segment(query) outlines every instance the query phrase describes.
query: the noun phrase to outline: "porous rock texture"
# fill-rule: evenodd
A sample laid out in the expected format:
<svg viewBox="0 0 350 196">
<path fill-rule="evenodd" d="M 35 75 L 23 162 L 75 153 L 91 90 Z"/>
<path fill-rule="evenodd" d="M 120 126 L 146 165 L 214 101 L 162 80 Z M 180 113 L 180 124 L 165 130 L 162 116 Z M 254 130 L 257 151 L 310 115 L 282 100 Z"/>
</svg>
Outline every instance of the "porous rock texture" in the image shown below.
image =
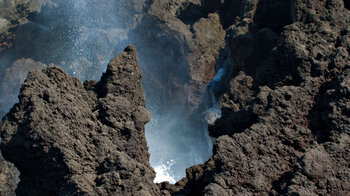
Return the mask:
<svg viewBox="0 0 350 196">
<path fill-rule="evenodd" d="M 240 12 L 227 32 L 227 46 L 216 65 L 231 72 L 220 78 L 220 84 L 213 84 L 208 87 L 221 102 L 222 117 L 209 127 L 210 135 L 217 138 L 214 145 L 213 156 L 207 163 L 187 169 L 187 177 L 173 186 L 163 182 L 162 189 L 174 195 L 350 195 L 350 118 L 349 113 L 350 99 L 349 94 L 350 70 L 349 47 L 350 33 L 349 29 L 350 19 L 349 11 L 341 0 L 285 0 L 281 1 L 259 0 L 246 0 L 241 2 Z M 227 64 L 231 65 L 228 69 L 224 68 Z"/>
<path fill-rule="evenodd" d="M 18 101 L 17 96 L 18 96 L 21 85 L 25 80 L 29 71 L 34 70 L 39 70 L 43 69 L 47 66 L 41 62 L 37 62 L 31 59 L 20 59 L 16 61 L 15 61 L 10 68 L 6 69 L 3 80 L 2 80 L 0 88 L 0 95 L 1 99 L 0 106 L 0 117 L 4 116 L 9 110 L 12 105 Z"/>
<path fill-rule="evenodd" d="M 28 71 L 33 70 L 38 70 L 42 69 L 46 67 L 46 65 L 39 62 L 36 62 L 31 59 L 19 59 L 13 63 L 12 67 L 7 69 L 4 78 L 0 87 L 0 95 L 1 99 L 0 104 L 0 117 L 4 116 L 8 111 L 14 103 L 18 102 L 17 96 L 21 85 L 23 83 L 27 76 Z M 19 173 L 17 169 L 10 163 L 4 160 L 1 153 L 0 154 L 0 195 L 13 195 L 16 187 L 19 180 Z"/>
<path fill-rule="evenodd" d="M 19 173 L 17 169 L 16 169 L 14 165 L 4 159 L 1 153 L 0 154 L 0 195 L 3 196 L 11 195 L 15 195 L 15 190 L 19 181 Z"/>
<path fill-rule="evenodd" d="M 160 190 L 153 182 L 155 174 L 148 161 L 149 157 L 144 130 L 144 126 L 150 119 L 150 114 L 145 108 L 145 100 L 140 82 L 141 74 L 135 48 L 131 46 L 110 62 L 106 71 L 99 82 L 89 81 L 83 84 L 76 78 L 71 77 L 60 67 L 50 67 L 40 71 L 31 71 L 22 86 L 19 101 L 4 118 L 1 127 L 2 142 L 1 147 L 4 157 L 15 165 L 20 172 L 20 182 L 16 190 L 16 194 L 21 195 L 156 195 Z"/>
<path fill-rule="evenodd" d="M 140 74 L 135 59 L 136 51 L 131 47 L 111 62 L 100 82 L 87 82 L 83 85 L 76 79 L 69 77 L 61 68 L 48 68 L 42 72 L 36 71 L 30 73 L 22 88 L 19 102 L 4 119 L 1 128 L 3 140 L 2 149 L 5 158 L 14 163 L 21 173 L 21 181 L 17 189 L 17 194 L 56 194 L 69 195 L 73 194 L 100 195 L 122 194 L 159 195 L 344 195 L 350 194 L 350 58 L 350 25 L 349 3 L 341 0 L 248 0 L 156 1 L 151 2 L 148 12 L 134 32 L 149 34 L 144 41 L 150 48 L 157 47 L 170 59 L 175 61 L 179 67 L 167 67 L 166 63 L 164 69 L 169 69 L 169 73 L 184 71 L 183 83 L 178 84 L 176 77 L 167 77 L 180 89 L 193 88 L 185 83 L 201 78 L 199 70 L 205 70 L 208 65 L 218 73 L 208 86 L 208 96 L 214 96 L 219 103 L 223 115 L 209 126 L 210 135 L 216 138 L 212 157 L 205 163 L 187 169 L 187 177 L 172 185 L 168 183 L 153 184 L 154 173 L 149 164 L 143 125 L 150 119 L 144 108 L 144 101 L 139 80 Z M 214 47 L 207 59 L 215 59 L 215 68 L 211 61 L 204 58 L 208 47 Z M 222 29 L 226 29 L 226 45 L 220 42 Z M 212 77 L 204 74 L 203 85 Z M 210 37 L 193 36 L 198 32 Z M 161 48 L 154 40 L 164 44 Z M 219 54 L 218 49 L 225 47 Z M 207 63 L 195 65 L 203 61 Z M 162 62 L 168 62 L 166 57 Z"/>
</svg>

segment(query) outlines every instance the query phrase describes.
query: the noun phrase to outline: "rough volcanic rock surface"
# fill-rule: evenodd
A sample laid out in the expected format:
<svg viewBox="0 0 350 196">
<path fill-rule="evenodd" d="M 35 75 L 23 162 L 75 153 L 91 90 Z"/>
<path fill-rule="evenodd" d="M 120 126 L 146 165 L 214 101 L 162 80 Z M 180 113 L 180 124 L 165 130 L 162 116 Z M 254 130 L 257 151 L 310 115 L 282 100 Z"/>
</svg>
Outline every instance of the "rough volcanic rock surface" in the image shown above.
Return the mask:
<svg viewBox="0 0 350 196">
<path fill-rule="evenodd" d="M 2 196 L 11 195 L 15 195 L 15 190 L 19 181 L 19 174 L 18 170 L 14 167 L 15 166 L 4 159 L 1 153 L 0 154 L 0 195 Z"/>
<path fill-rule="evenodd" d="M 29 71 L 34 70 L 39 70 L 43 69 L 47 66 L 41 62 L 37 62 L 31 59 L 20 59 L 16 61 L 15 61 L 10 68 L 6 69 L 3 80 L 2 80 L 0 88 L 1 91 L 0 96 L 1 97 L 0 106 L 1 110 L 0 111 L 0 117 L 3 117 L 9 110 L 18 100 L 17 96 L 18 96 L 21 85 L 25 80 Z"/>
<path fill-rule="evenodd" d="M 0 110 L 0 117 L 2 118 L 17 101 L 18 103 L 18 98 L 17 98 L 21 84 L 23 83 L 27 76 L 28 71 L 33 70 L 38 70 L 42 69 L 46 67 L 46 65 L 39 62 L 36 62 L 31 59 L 19 59 L 13 63 L 12 67 L 6 70 L 5 76 L 2 83 L 0 87 L 0 108 L 3 110 Z M 1 167 L 0 174 L 1 177 L 0 184 L 2 187 L 0 189 L 0 195 L 13 195 L 16 187 L 19 181 L 19 173 L 17 169 L 10 163 L 4 160 L 0 152 L 0 163 Z"/>
<path fill-rule="evenodd" d="M 337 0 L 328 1 L 314 0 L 304 1 L 300 0 L 290 1 L 249 0 L 241 2 L 240 13 L 227 31 L 227 46 L 220 56 L 216 66 L 230 72 L 215 80 L 208 87 L 220 101 L 222 117 L 209 127 L 210 135 L 217 138 L 214 147 L 213 158 L 203 165 L 193 167 L 187 170 L 187 178 L 180 181 L 174 186 L 164 183 L 160 187 L 174 195 L 343 195 L 350 194 L 349 146 L 350 142 L 349 91 L 349 72 L 350 68 L 349 47 L 349 34 L 350 14 L 343 1 Z M 271 20 L 271 13 L 278 17 Z"/>
<path fill-rule="evenodd" d="M 160 59 L 171 75 L 164 75 L 165 79 L 174 82 L 173 88 L 203 91 L 203 84 L 210 80 L 214 67 L 211 63 L 216 61 L 215 69 L 218 74 L 208 86 L 208 91 L 219 100 L 222 116 L 209 127 L 210 135 L 216 138 L 213 155 L 206 163 L 189 168 L 186 177 L 173 186 L 168 183 L 153 184 L 154 173 L 149 164 L 143 125 L 149 120 L 149 115 L 145 108 L 135 50 L 131 47 L 111 62 L 100 82 L 87 82 L 83 85 L 76 79 L 69 77 L 61 68 L 48 68 L 42 72 L 38 71 L 31 72 L 22 88 L 19 102 L 5 118 L 1 126 L 3 141 L 2 148 L 4 157 L 14 163 L 21 173 L 21 181 L 17 190 L 17 194 L 76 194 L 99 195 L 124 194 L 157 195 L 348 195 L 350 180 L 350 107 L 349 87 L 350 67 L 349 60 L 350 44 L 350 17 L 348 1 L 336 0 L 255 0 L 213 1 L 180 0 L 176 1 L 153 1 L 148 10 L 148 14 L 134 30 L 150 35 L 142 44 L 161 50 L 167 58 Z M 217 50 L 224 46 L 221 38 L 224 28 L 228 28 L 226 34 L 226 46 L 217 59 Z M 171 74 L 179 71 L 187 74 L 179 79 Z M 190 93 L 181 92 L 187 101 L 194 100 Z M 164 44 L 159 47 L 154 40 Z M 162 78 L 157 85 L 162 86 Z M 155 27 L 148 31 L 146 27 Z"/>
<path fill-rule="evenodd" d="M 82 83 L 76 78 L 71 77 L 60 67 L 50 67 L 40 71 L 31 71 L 22 86 L 19 101 L 4 118 L 1 127 L 2 142 L 1 147 L 4 157 L 15 164 L 21 173 L 20 182 L 16 190 L 17 195 L 138 195 L 156 195 L 160 189 L 152 182 L 156 175 L 148 162 L 149 156 L 145 139 L 144 126 L 150 119 L 150 114 L 145 108 L 145 100 L 140 82 L 141 78 L 137 54 L 134 47 L 127 47 L 125 51 L 110 62 L 99 83 L 93 81 Z"/>
</svg>

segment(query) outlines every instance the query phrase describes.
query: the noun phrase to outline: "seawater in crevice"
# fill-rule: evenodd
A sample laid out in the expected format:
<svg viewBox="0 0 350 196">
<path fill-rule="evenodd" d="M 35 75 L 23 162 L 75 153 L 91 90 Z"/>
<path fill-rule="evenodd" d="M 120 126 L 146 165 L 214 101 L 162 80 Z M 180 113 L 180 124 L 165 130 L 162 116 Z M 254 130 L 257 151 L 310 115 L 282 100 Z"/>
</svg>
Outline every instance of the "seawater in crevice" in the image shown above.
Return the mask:
<svg viewBox="0 0 350 196">
<path fill-rule="evenodd" d="M 53 1 L 43 7 L 41 12 L 30 17 L 30 21 L 18 29 L 16 42 L 14 47 L 0 54 L 0 60 L 2 70 L 10 66 L 16 60 L 22 58 L 28 58 L 45 63 L 58 65 L 64 68 L 70 75 L 75 76 L 82 80 L 98 80 L 109 61 L 129 44 L 135 45 L 139 53 L 139 60 L 143 74 L 143 86 L 147 102 L 147 107 L 152 115 L 151 121 L 146 126 L 146 136 L 151 156 L 150 163 L 157 173 L 156 182 L 168 181 L 174 183 L 184 177 L 186 168 L 206 161 L 212 154 L 212 145 L 208 135 L 206 123 L 200 119 L 195 119 L 190 115 L 184 99 L 183 89 L 176 88 L 175 82 L 182 84 L 188 82 L 188 70 L 184 55 L 186 51 L 180 50 L 182 44 L 174 42 L 172 38 L 161 32 L 146 14 L 147 2 L 142 0 L 137 7 L 131 1 L 123 0 L 116 1 L 102 0 L 81 0 L 67 1 Z M 0 110 L 8 110 L 17 100 L 12 97 L 2 94 Z M 151 44 L 148 39 L 149 34 L 154 34 L 155 40 Z M 1 86 L 7 82 L 0 78 Z"/>
</svg>

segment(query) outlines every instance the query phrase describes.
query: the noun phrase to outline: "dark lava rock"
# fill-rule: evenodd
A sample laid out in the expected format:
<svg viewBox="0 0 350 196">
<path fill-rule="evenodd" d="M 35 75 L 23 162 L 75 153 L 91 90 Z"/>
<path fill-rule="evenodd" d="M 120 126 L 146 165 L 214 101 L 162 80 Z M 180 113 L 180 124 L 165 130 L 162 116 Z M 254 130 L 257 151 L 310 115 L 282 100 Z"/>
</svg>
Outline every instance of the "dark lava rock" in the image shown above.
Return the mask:
<svg viewBox="0 0 350 196">
<path fill-rule="evenodd" d="M 0 154 L 0 195 L 3 196 L 11 195 L 15 195 L 15 190 L 19 181 L 19 174 L 18 170 L 14 167 L 14 165 L 10 163 L 5 160 L 4 159 L 1 153 Z"/>
<path fill-rule="evenodd" d="M 38 70 L 42 69 L 46 67 L 46 65 L 39 62 L 36 62 L 31 59 L 19 59 L 13 63 L 12 67 L 7 69 L 1 86 L 0 87 L 0 108 L 5 110 L 0 110 L 0 117 L 2 118 L 9 110 L 18 100 L 17 98 L 21 84 L 23 83 L 26 78 L 28 71 L 33 70 Z M 10 163 L 4 160 L 0 152 L 0 174 L 1 178 L 0 183 L 1 188 L 0 189 L 0 195 L 13 195 L 19 181 L 19 173 L 17 169 Z"/>
<path fill-rule="evenodd" d="M 226 38 L 227 46 L 220 56 L 216 66 L 230 72 L 230 74 L 224 74 L 208 87 L 220 101 L 222 117 L 209 127 L 210 135 L 217 138 L 214 146 L 213 157 L 205 164 L 187 169 L 187 178 L 174 185 L 163 183 L 160 188 L 173 195 L 350 195 L 350 152 L 349 77 L 350 63 L 349 31 L 350 17 L 349 10 L 344 7 L 344 2 L 340 0 L 324 1 L 320 0 L 294 1 L 245 0 L 240 2 L 240 13 L 228 29 Z"/>
<path fill-rule="evenodd" d="M 18 102 L 17 96 L 18 96 L 21 85 L 25 80 L 29 71 L 34 70 L 39 70 L 43 69 L 47 66 L 41 62 L 37 62 L 31 59 L 20 59 L 16 61 L 15 61 L 10 68 L 7 68 L 4 74 L 4 77 L 1 83 L 0 88 L 1 92 L 0 93 L 1 100 L 0 98 L 0 117 L 3 117 L 16 102 Z"/>
<path fill-rule="evenodd" d="M 215 66 L 217 75 L 207 88 L 219 102 L 222 116 L 209 126 L 210 135 L 216 138 L 212 157 L 205 163 L 187 169 L 187 177 L 172 185 L 168 183 L 153 184 L 154 173 L 148 162 L 149 157 L 143 127 L 150 117 L 144 106 L 145 102 L 140 83 L 141 76 L 134 47 L 130 47 L 110 63 L 106 72 L 98 83 L 92 81 L 81 84 L 77 79 L 69 77 L 61 68 L 53 67 L 41 71 L 31 71 L 22 87 L 20 101 L 4 118 L 1 126 L 3 156 L 16 166 L 22 175 L 16 193 L 20 195 L 138 195 L 334 195 L 350 195 L 350 108 L 350 81 L 350 43 L 350 16 L 347 3 L 342 0 L 253 0 L 215 1 L 179 0 L 175 1 L 153 1 L 148 11 L 149 15 L 134 29 L 141 31 L 153 25 L 150 42 L 161 39 L 165 46 L 176 46 L 164 51 L 165 56 L 177 57 L 184 55 L 186 59 L 178 59 L 179 67 L 173 67 L 169 72 L 186 70 L 186 83 L 179 84 L 181 90 L 191 80 L 196 87 L 196 80 L 210 64 L 217 54 L 205 51 L 214 51 L 222 47 L 220 40 L 222 28 L 226 28 L 226 47 L 221 52 Z M 210 34 L 213 30 L 206 26 L 217 26 L 221 28 L 216 33 Z M 159 32 L 159 37 L 152 37 L 153 32 Z M 176 77 L 168 77 L 176 83 Z M 199 66 L 190 63 L 199 61 Z M 211 78 L 204 74 L 206 79 Z M 149 47 L 160 46 L 156 44 Z"/>
<path fill-rule="evenodd" d="M 148 161 L 149 157 L 144 130 L 144 126 L 150 119 L 150 114 L 145 108 L 145 99 L 142 91 L 140 70 L 136 51 L 134 47 L 127 47 L 124 52 L 111 61 L 100 82 L 89 81 L 83 84 L 76 78 L 71 77 L 60 67 L 50 67 L 40 71 L 30 71 L 26 80 L 23 84 L 19 96 L 20 102 L 13 107 L 9 113 L 5 116 L 1 125 L 2 141 L 1 147 L 4 157 L 15 165 L 21 173 L 20 178 L 21 180 L 16 190 L 16 194 L 23 195 L 156 195 L 160 190 L 153 182 L 155 174 Z"/>
</svg>

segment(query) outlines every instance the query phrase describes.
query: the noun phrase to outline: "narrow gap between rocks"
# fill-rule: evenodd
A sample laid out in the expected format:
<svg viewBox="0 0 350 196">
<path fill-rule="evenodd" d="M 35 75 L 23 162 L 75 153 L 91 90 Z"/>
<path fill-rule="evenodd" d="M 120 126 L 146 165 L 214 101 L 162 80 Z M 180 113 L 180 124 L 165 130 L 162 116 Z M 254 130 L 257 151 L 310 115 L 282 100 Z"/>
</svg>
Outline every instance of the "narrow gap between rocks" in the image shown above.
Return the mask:
<svg viewBox="0 0 350 196">
<path fill-rule="evenodd" d="M 115 1 L 104 0 L 100 1 L 94 0 L 86 1 L 82 0 L 72 1 L 64 0 L 43 6 L 41 12 L 30 15 L 28 23 L 20 26 L 16 31 L 17 36 L 14 47 L 5 52 L 0 54 L 3 73 L 18 59 L 27 58 L 49 65 L 58 65 L 65 69 L 70 75 L 78 78 L 82 81 L 89 80 L 99 80 L 109 61 L 122 51 L 126 46 L 132 44 L 136 46 L 139 54 L 139 62 L 143 76 L 142 81 L 148 109 L 152 115 L 151 121 L 146 126 L 146 136 L 151 156 L 150 160 L 151 166 L 155 168 L 157 175 L 156 183 L 166 180 L 174 183 L 184 177 L 186 168 L 206 162 L 212 153 L 212 146 L 205 123 L 192 115 L 186 102 L 187 97 L 184 87 L 190 80 L 188 63 L 185 59 L 188 51 L 185 45 L 157 26 L 158 24 L 150 17 L 146 15 L 147 4 L 138 10 L 125 0 Z M 3 76 L 1 86 L 3 90 L 1 94 L 4 98 L 0 101 L 0 110 L 6 113 L 17 100 L 20 87 L 19 83 L 4 84 L 10 82 L 3 79 L 9 76 Z M 193 23 L 205 15 L 196 5 L 190 5 L 178 15 L 187 24 Z M 108 125 L 108 121 L 103 118 L 104 113 L 100 109 L 98 118 Z M 98 96 L 104 96 L 106 92 L 100 88 Z M 16 70 L 25 74 L 22 70 Z"/>
</svg>

